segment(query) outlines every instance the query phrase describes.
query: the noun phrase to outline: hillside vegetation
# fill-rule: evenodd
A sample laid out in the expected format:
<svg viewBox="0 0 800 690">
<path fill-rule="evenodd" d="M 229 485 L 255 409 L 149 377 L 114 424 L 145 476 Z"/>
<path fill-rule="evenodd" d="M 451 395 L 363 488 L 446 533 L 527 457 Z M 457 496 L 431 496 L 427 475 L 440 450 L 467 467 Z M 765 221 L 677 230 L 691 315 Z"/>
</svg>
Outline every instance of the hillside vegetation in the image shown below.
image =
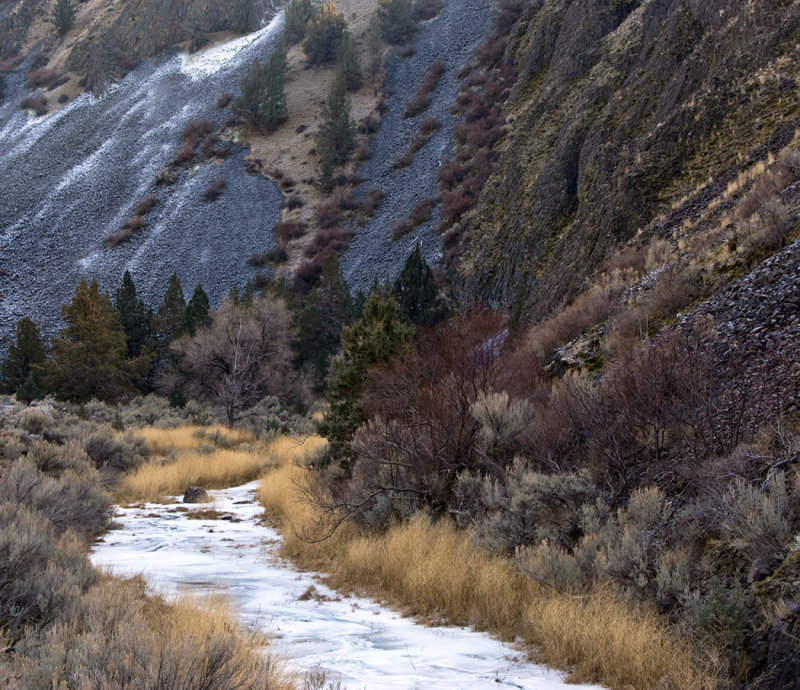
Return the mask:
<svg viewBox="0 0 800 690">
<path fill-rule="evenodd" d="M 501 156 L 475 210 L 458 227 L 463 239 L 449 272 L 461 300 L 483 299 L 506 307 L 519 300 L 534 319 L 549 315 L 584 288 L 586 281 L 619 245 L 637 239 L 685 234 L 684 222 L 694 223 L 700 210 L 721 196 L 738 174 L 789 144 L 800 122 L 797 92 L 800 3 L 673 0 L 587 1 L 544 0 L 529 3 L 509 34 L 504 60 L 518 70 L 518 79 L 504 112 L 508 119 L 505 139 L 496 147 Z"/>
</svg>

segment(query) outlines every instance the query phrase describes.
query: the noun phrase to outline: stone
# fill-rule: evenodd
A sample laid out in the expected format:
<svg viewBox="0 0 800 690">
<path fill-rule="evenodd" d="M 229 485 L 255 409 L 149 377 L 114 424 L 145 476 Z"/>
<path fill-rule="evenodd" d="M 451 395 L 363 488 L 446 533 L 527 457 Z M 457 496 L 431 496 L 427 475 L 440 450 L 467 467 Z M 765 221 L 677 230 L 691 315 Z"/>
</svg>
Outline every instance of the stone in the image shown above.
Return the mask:
<svg viewBox="0 0 800 690">
<path fill-rule="evenodd" d="M 184 493 L 183 502 L 186 503 L 200 503 L 208 501 L 208 495 L 206 491 L 199 487 L 188 487 Z"/>
</svg>

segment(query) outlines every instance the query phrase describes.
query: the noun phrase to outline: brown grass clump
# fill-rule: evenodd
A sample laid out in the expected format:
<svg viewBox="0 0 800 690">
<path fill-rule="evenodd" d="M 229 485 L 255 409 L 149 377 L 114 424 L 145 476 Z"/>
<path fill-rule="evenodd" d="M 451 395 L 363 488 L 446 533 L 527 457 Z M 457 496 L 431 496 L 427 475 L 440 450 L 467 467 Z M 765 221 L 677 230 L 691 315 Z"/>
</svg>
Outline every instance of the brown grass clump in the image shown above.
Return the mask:
<svg viewBox="0 0 800 690">
<path fill-rule="evenodd" d="M 308 537 L 324 535 L 328 523 L 302 495 L 302 488 L 314 480 L 308 471 L 285 459 L 262 480 L 259 496 L 268 514 L 281 524 L 284 535 L 283 553 L 305 568 L 326 570 L 334 587 L 359 590 L 401 606 L 406 611 L 429 621 L 468 624 L 491 631 L 507 639 L 520 639 L 536 652 L 538 660 L 556 667 L 571 669 L 569 680 L 603 682 L 615 687 L 699 689 L 713 687 L 713 679 L 702 671 L 682 640 L 675 639 L 652 611 L 627 603 L 602 589 L 581 597 L 562 595 L 542 588 L 519 572 L 511 559 L 477 548 L 469 532 L 444 521 L 433 523 L 422 514 L 379 535 L 362 535 L 348 522 L 323 541 L 309 541 Z"/>
<path fill-rule="evenodd" d="M 361 204 L 361 212 L 365 215 L 369 217 L 373 216 L 378 207 L 386 195 L 382 189 L 374 188 L 368 191 L 365 198 Z"/>
<path fill-rule="evenodd" d="M 252 437 L 244 432 L 212 427 L 212 431 L 203 433 L 196 427 L 180 427 L 168 430 L 146 429 L 140 432 L 157 454 L 167 452 L 167 457 L 154 460 L 141 466 L 134 472 L 125 477 L 118 488 L 117 499 L 123 501 L 155 500 L 159 497 L 182 494 L 188 485 L 208 489 L 221 488 L 251 481 L 259 476 L 276 462 L 275 457 L 284 457 L 287 448 L 299 444 L 303 439 L 283 437 L 267 443 L 255 441 Z"/>
</svg>

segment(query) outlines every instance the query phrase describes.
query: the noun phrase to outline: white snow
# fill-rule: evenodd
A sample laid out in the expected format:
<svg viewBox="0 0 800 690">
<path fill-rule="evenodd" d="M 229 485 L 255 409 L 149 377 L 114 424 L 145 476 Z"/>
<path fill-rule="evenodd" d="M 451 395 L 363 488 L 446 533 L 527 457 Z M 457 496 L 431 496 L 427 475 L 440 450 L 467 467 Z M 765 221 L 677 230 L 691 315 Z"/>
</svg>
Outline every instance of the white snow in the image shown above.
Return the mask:
<svg viewBox="0 0 800 690">
<path fill-rule="evenodd" d="M 155 590 L 169 594 L 186 587 L 199 592 L 224 592 L 236 604 L 244 621 L 273 633 L 272 651 L 292 661 L 300 671 L 325 670 L 329 681 L 338 679 L 344 687 L 374 690 L 421 688 L 428 690 L 476 690 L 493 687 L 550 690 L 557 688 L 587 689 L 599 686 L 565 685 L 561 673 L 527 662 L 524 653 L 483 634 L 459 627 L 424 627 L 368 599 L 341 595 L 322 584 L 318 575 L 299 572 L 276 556 L 281 536 L 258 521 L 262 510 L 253 497 L 258 485 L 257 481 L 240 487 L 210 492 L 213 508 L 232 519 L 188 519 L 182 509 L 209 509 L 209 503 L 193 506 L 149 504 L 140 507 L 119 509 L 115 518 L 123 528 L 109 532 L 93 551 L 92 562 L 122 576 L 142 573 Z M 302 597 L 312 586 L 317 596 Z"/>
<path fill-rule="evenodd" d="M 233 59 L 241 53 L 264 38 L 274 33 L 282 23 L 284 14 L 282 10 L 264 27 L 258 31 L 220 44 L 193 54 L 181 53 L 181 71 L 195 81 L 220 71 L 224 67 Z"/>
</svg>

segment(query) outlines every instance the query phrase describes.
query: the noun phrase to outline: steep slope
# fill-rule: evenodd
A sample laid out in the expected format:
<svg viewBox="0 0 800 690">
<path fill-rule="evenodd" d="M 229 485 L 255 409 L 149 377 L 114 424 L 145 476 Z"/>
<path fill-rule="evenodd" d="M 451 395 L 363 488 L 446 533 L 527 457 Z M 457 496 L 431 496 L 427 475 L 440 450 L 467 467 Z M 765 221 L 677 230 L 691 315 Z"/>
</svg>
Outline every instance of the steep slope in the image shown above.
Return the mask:
<svg viewBox="0 0 800 690">
<path fill-rule="evenodd" d="M 502 156 L 473 213 L 462 221 L 463 242 L 450 274 L 462 301 L 480 298 L 509 307 L 516 298 L 528 305 L 528 317 L 544 317 L 576 294 L 607 255 L 641 231 L 646 235 L 667 235 L 713 196 L 703 184 L 710 179 L 723 186 L 752 161 L 787 145 L 800 121 L 797 88 L 800 2 L 742 3 L 735 0 L 632 0 L 541 0 L 531 3 L 516 26 L 507 55 L 520 72 L 519 81 L 506 110 L 510 124 L 508 136 L 498 145 Z M 692 198 L 702 188 L 703 198 Z M 669 211 L 669 223 L 661 214 Z"/>
</svg>

